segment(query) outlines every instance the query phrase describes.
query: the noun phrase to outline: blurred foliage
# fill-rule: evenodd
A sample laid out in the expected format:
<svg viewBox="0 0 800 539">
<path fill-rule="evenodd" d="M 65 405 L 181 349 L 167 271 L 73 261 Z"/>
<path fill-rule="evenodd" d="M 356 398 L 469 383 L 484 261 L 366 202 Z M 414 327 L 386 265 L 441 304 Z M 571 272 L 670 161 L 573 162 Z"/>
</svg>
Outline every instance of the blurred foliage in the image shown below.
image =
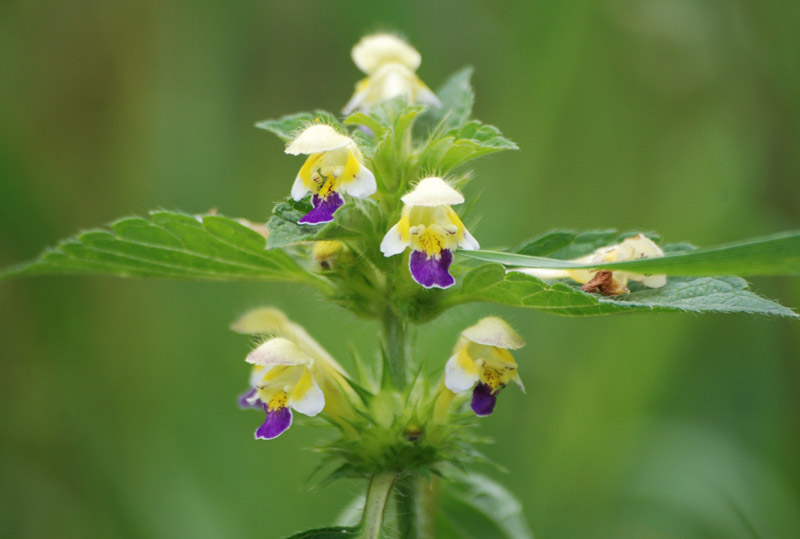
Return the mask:
<svg viewBox="0 0 800 539">
<path fill-rule="evenodd" d="M 402 30 L 423 55 L 420 77 L 434 87 L 467 62 L 475 67 L 475 116 L 496 125 L 522 149 L 480 161 L 466 196 L 482 195 L 466 224 L 485 247 L 513 246 L 552 227 L 658 230 L 668 242 L 685 240 L 704 246 L 800 227 L 800 4 L 789 1 L 634 0 L 495 3 L 477 1 L 320 3 L 108 2 L 84 0 L 67 4 L 11 0 L 0 5 L 0 266 L 25 260 L 69 233 L 157 207 L 201 213 L 215 206 L 223 213 L 262 222 L 291 186 L 299 161 L 283 154 L 281 142 L 252 126 L 261 119 L 318 107 L 339 111 L 360 75 L 347 54 L 362 33 L 384 28 Z M 277 305 L 305 326 L 348 366 L 349 348 L 372 350 L 375 328 L 317 300 L 313 293 L 279 285 L 151 282 L 77 277 L 44 277 L 0 286 L 0 332 L 4 353 L 0 383 L 0 536 L 174 536 L 213 537 L 254 534 L 272 538 L 331 521 L 363 485 L 335 485 L 310 494 L 306 489 L 316 456 L 300 449 L 317 443 L 315 430 L 296 429 L 269 444 L 252 441 L 252 417 L 236 409 L 235 397 L 246 385 L 248 343 L 226 328 L 247 307 Z M 514 473 L 498 478 L 522 500 L 526 519 L 539 537 L 787 537 L 800 528 L 800 329 L 794 321 L 719 315 L 674 315 L 571 319 L 480 305 L 461 308 L 418 332 L 430 368 L 441 368 L 459 331 L 486 313 L 506 316 L 530 344 L 518 358 L 528 395 L 510 393 L 482 430 L 499 441 L 486 452 Z M 800 307 L 800 283 L 788 278 L 756 281 L 757 290 L 792 307 Z"/>
</svg>

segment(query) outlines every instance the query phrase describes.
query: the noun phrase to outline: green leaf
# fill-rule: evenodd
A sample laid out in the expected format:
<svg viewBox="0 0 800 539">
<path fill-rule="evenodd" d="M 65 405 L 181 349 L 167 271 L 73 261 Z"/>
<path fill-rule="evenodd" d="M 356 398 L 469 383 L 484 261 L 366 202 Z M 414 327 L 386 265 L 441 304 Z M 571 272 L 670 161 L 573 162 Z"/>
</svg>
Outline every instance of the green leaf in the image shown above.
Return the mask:
<svg viewBox="0 0 800 539">
<path fill-rule="evenodd" d="M 470 82 L 474 69 L 470 66 L 465 66 L 450 76 L 446 82 L 437 90 L 436 95 L 442 103 L 442 107 L 432 107 L 426 116 L 430 126 L 439 126 L 442 133 L 457 128 L 466 122 L 471 115 L 474 102 L 474 94 Z"/>
<path fill-rule="evenodd" d="M 294 201 L 290 197 L 277 204 L 273 210 L 273 215 L 267 223 L 268 234 L 267 247 L 271 249 L 304 242 L 326 240 L 345 240 L 357 238 L 372 230 L 372 225 L 365 209 L 374 203 L 370 201 L 363 201 L 350 199 L 335 213 L 335 222 L 319 225 L 302 225 L 297 222 L 313 208 L 308 197 L 300 201 Z"/>
<path fill-rule="evenodd" d="M 410 181 L 418 179 L 416 160 L 409 157 L 409 137 L 417 119 L 427 108 L 420 105 L 409 106 L 406 96 L 399 97 L 374 105 L 366 112 L 357 112 L 345 119 L 345 125 L 358 125 L 367 127 L 372 133 L 368 136 L 354 133 L 358 138 L 359 145 L 370 160 L 369 166 L 374 174 L 380 190 L 389 193 L 403 193 Z"/>
<path fill-rule="evenodd" d="M 519 272 L 508 272 L 499 264 L 486 264 L 470 271 L 464 276 L 461 287 L 455 290 L 446 301 L 450 305 L 480 301 L 537 309 L 549 313 L 570 316 L 600 315 L 627 312 L 693 312 L 746 313 L 792 317 L 799 316 L 791 310 L 748 290 L 747 283 L 739 277 L 702 277 L 698 278 L 670 277 L 664 287 L 653 289 L 635 287 L 635 283 L 630 285 L 632 292 L 621 296 L 602 296 L 581 291 L 578 285 L 572 285 L 565 282 L 547 282 Z"/>
<path fill-rule="evenodd" d="M 256 123 L 256 127 L 262 129 L 269 131 L 275 134 L 285 142 L 289 142 L 297 135 L 300 130 L 309 125 L 316 123 L 321 123 L 333 126 L 339 130 L 344 132 L 344 128 L 334 114 L 322 110 L 318 110 L 313 113 L 305 112 L 287 115 L 275 120 L 267 120 Z"/>
<path fill-rule="evenodd" d="M 435 170 L 444 173 L 470 160 L 499 151 L 519 149 L 517 145 L 503 136 L 496 127 L 473 120 L 441 136 L 433 135 L 424 149 L 421 153 L 420 160 L 423 169 Z"/>
<path fill-rule="evenodd" d="M 507 266 L 564 269 L 613 269 L 626 270 L 639 273 L 656 273 L 670 275 L 712 276 L 737 274 L 746 276 L 763 275 L 800 275 L 800 231 L 792 231 L 706 249 L 669 253 L 663 257 L 642 259 L 632 261 L 590 265 L 549 258 L 512 253 L 489 251 L 463 252 L 465 256 L 489 262 L 496 262 Z"/>
<path fill-rule="evenodd" d="M 529 528 L 524 516 L 521 503 L 504 487 L 490 478 L 479 474 L 471 474 L 457 481 L 444 482 L 440 491 L 440 510 L 437 520 L 437 537 L 458 537 L 464 539 L 533 539 L 533 535 Z"/>
<path fill-rule="evenodd" d="M 335 526 L 331 527 L 327 527 L 309 530 L 292 535 L 285 539 L 335 539 L 354 538 L 359 536 L 360 527 L 348 527 Z"/>
<path fill-rule="evenodd" d="M 76 274 L 102 274 L 129 277 L 145 277 L 198 280 L 295 281 L 326 288 L 327 282 L 303 269 L 283 251 L 265 251 L 265 237 L 235 220 L 216 215 L 197 217 L 188 214 L 165 211 L 153 211 L 148 219 L 137 217 L 127 217 L 111 223 L 109 229 L 98 229 L 86 231 L 47 250 L 32 262 L 7 269 L 0 274 L 0 280 L 14 277 L 43 274 L 69 273 Z"/>
</svg>

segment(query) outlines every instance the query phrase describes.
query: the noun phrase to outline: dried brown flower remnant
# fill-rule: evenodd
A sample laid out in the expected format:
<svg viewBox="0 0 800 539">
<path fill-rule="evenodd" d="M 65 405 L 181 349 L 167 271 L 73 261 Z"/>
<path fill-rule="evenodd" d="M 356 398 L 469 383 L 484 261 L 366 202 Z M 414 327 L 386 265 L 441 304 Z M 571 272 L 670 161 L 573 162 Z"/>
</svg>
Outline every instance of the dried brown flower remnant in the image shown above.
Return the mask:
<svg viewBox="0 0 800 539">
<path fill-rule="evenodd" d="M 598 292 L 603 295 L 607 296 L 618 295 L 629 292 L 629 290 L 615 279 L 613 277 L 613 272 L 608 270 L 602 270 L 596 272 L 593 278 L 581 287 L 582 291 L 593 293 Z"/>
</svg>

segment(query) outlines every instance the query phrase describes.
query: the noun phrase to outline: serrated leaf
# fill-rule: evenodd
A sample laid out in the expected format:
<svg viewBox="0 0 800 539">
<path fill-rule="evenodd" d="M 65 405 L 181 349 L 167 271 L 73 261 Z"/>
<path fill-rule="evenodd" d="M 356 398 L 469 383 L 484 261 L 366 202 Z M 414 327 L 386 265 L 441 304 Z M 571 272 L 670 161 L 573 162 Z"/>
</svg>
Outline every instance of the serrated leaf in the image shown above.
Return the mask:
<svg viewBox="0 0 800 539">
<path fill-rule="evenodd" d="M 478 474 L 469 474 L 457 481 L 444 482 L 440 492 L 440 510 L 437 520 L 437 537 L 457 537 L 465 539 L 533 539 L 533 535 L 525 519 L 520 502 L 504 487 L 489 477 Z"/>
<path fill-rule="evenodd" d="M 581 291 L 578 285 L 573 285 L 566 282 L 545 282 L 535 277 L 518 272 L 508 272 L 499 264 L 486 264 L 470 271 L 464 277 L 460 289 L 456 289 L 448 299 L 449 304 L 454 304 L 483 301 L 536 309 L 554 314 L 569 316 L 600 315 L 627 312 L 692 312 L 747 313 L 778 316 L 798 317 L 793 311 L 771 300 L 762 297 L 748 290 L 746 281 L 737 277 L 670 277 L 664 287 L 653 289 L 632 289 L 631 293 L 620 296 L 602 296 Z"/>
<path fill-rule="evenodd" d="M 474 102 L 474 94 L 470 82 L 473 72 L 472 66 L 466 66 L 453 73 L 435 93 L 442 103 L 442 107 L 432 107 L 426 115 L 426 119 L 431 127 L 438 125 L 441 131 L 445 132 L 458 127 L 465 123 L 471 115 Z"/>
<path fill-rule="evenodd" d="M 792 231 L 730 244 L 717 247 L 670 253 L 662 257 L 641 259 L 631 261 L 588 265 L 550 258 L 492 251 L 479 251 L 463 252 L 465 256 L 489 262 L 496 262 L 507 266 L 562 269 L 600 269 L 625 270 L 640 273 L 656 273 L 670 275 L 690 275 L 694 276 L 737 275 L 749 276 L 760 275 L 800 275 L 800 231 Z"/>
<path fill-rule="evenodd" d="M 255 124 L 257 128 L 263 129 L 273 133 L 286 142 L 290 141 L 306 126 L 316 123 L 321 123 L 333 126 L 342 131 L 344 131 L 343 127 L 335 115 L 323 110 L 318 110 L 312 113 L 308 112 L 304 112 L 286 115 L 278 119 L 272 119 L 259 122 Z"/>
<path fill-rule="evenodd" d="M 442 174 L 470 160 L 499 151 L 518 149 L 517 145 L 503 136 L 496 127 L 473 120 L 467 122 L 459 128 L 452 130 L 441 136 L 433 135 L 421 153 L 420 160 L 423 169 L 439 170 Z"/>
<path fill-rule="evenodd" d="M 419 114 L 426 110 L 426 106 L 418 105 L 408 105 L 408 99 L 404 96 L 397 97 L 374 105 L 369 110 L 353 113 L 344 120 L 344 124 L 348 126 L 359 125 L 367 127 L 375 135 L 380 138 L 387 130 L 392 129 L 395 137 L 401 138 L 405 131 Z"/>
<path fill-rule="evenodd" d="M 297 281 L 324 287 L 325 281 L 303 269 L 283 251 L 265 251 L 265 237 L 235 220 L 217 215 L 197 217 L 177 212 L 153 211 L 148 219 L 137 217 L 127 217 L 111 223 L 108 229 L 98 229 L 84 232 L 49 249 L 32 262 L 5 270 L 0 275 L 0 280 L 18 276 L 61 273 L 102 274 L 130 277 L 150 277 L 176 279 L 205 280 Z"/>
<path fill-rule="evenodd" d="M 337 539 L 354 538 L 359 536 L 360 528 L 358 527 L 350 527 L 334 526 L 332 527 L 328 527 L 309 530 L 292 535 L 285 539 Z"/>
</svg>

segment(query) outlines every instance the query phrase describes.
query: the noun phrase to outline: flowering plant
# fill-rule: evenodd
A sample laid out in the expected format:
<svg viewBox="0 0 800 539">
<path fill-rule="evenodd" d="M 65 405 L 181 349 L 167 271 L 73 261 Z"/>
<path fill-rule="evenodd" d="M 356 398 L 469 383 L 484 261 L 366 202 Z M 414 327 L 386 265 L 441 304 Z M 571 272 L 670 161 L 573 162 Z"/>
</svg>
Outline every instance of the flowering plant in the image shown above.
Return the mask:
<svg viewBox="0 0 800 539">
<path fill-rule="evenodd" d="M 0 279 L 46 273 L 101 273 L 125 276 L 214 280 L 271 280 L 304 285 L 362 318 L 379 321 L 381 330 L 373 359 L 357 359 L 350 373 L 306 330 L 277 309 L 265 307 L 246 312 L 232 325 L 233 330 L 260 339 L 244 360 L 251 365 L 249 383 L 238 404 L 261 412 L 263 420 L 254 426 L 256 440 L 271 440 L 288 432 L 295 415 L 324 418 L 334 434 L 319 447 L 332 479 L 354 476 L 368 485 L 355 518 L 341 526 L 303 532 L 295 537 L 379 537 L 388 526 L 404 538 L 460 534 L 464 525 L 480 526 L 478 536 L 522 538 L 532 536 L 514 498 L 496 480 L 468 472 L 470 464 L 485 460 L 474 446 L 481 441 L 472 428 L 492 413 L 503 390 L 512 383 L 524 389 L 518 367 L 535 360 L 535 350 L 504 319 L 484 317 L 457 335 L 442 335 L 453 343 L 453 353 L 424 366 L 411 330 L 462 304 L 477 302 L 496 303 L 573 316 L 637 312 L 737 312 L 797 317 L 793 311 L 752 292 L 740 275 L 800 274 L 800 233 L 793 232 L 710 249 L 696 249 L 686 244 L 664 245 L 656 234 L 556 231 L 540 235 L 514 250 L 482 251 L 472 222 L 463 211 L 470 175 L 461 165 L 484 155 L 518 148 L 494 127 L 471 118 L 473 97 L 469 68 L 456 72 L 435 94 L 415 75 L 422 56 L 397 35 L 380 34 L 365 37 L 353 49 L 353 61 L 368 76 L 358 84 L 341 117 L 322 111 L 295 114 L 256 124 L 286 141 L 286 154 L 306 157 L 295 178 L 274 178 L 286 184 L 287 197 L 276 205 L 266 225 L 209 214 L 198 215 L 161 211 L 115 221 L 109 228 L 85 232 L 44 252 L 37 260 L 0 272 Z M 465 524 L 464 515 L 481 514 L 480 523 Z"/>
</svg>

